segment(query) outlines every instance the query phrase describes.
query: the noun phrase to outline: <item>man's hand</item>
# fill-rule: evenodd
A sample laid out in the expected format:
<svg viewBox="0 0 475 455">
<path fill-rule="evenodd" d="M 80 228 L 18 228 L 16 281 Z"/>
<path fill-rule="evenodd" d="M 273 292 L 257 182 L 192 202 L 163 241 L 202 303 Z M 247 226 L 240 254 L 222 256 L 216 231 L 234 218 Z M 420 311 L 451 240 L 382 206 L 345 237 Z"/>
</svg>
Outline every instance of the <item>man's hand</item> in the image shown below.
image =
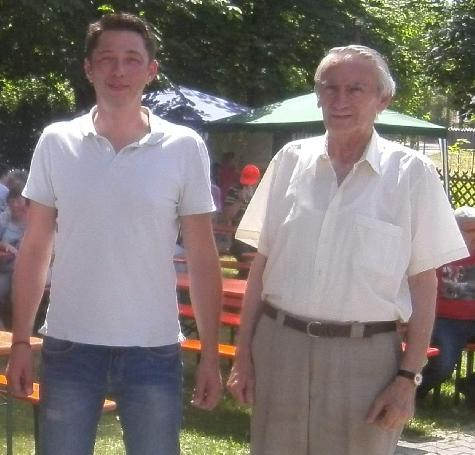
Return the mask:
<svg viewBox="0 0 475 455">
<path fill-rule="evenodd" d="M 377 425 L 386 430 L 393 430 L 398 428 L 405 424 L 414 415 L 415 385 L 408 379 L 401 377 L 396 377 L 376 399 L 369 412 L 367 418 L 367 422 L 373 424 Z"/>
<path fill-rule="evenodd" d="M 12 350 L 7 367 L 8 389 L 12 395 L 21 398 L 30 395 L 33 391 L 33 356 L 31 348 L 25 344 L 17 344 L 12 347 Z"/>
<path fill-rule="evenodd" d="M 227 384 L 227 388 L 234 398 L 242 405 L 254 405 L 255 387 L 255 382 L 254 367 L 252 361 L 251 354 L 249 353 L 244 355 L 238 355 L 231 371 Z"/>
<path fill-rule="evenodd" d="M 219 361 L 217 357 L 209 361 L 208 359 L 202 358 L 198 366 L 196 374 L 196 381 L 192 399 L 192 404 L 197 407 L 206 410 L 212 410 L 218 403 L 221 397 L 223 388 L 221 375 L 219 367 Z"/>
</svg>

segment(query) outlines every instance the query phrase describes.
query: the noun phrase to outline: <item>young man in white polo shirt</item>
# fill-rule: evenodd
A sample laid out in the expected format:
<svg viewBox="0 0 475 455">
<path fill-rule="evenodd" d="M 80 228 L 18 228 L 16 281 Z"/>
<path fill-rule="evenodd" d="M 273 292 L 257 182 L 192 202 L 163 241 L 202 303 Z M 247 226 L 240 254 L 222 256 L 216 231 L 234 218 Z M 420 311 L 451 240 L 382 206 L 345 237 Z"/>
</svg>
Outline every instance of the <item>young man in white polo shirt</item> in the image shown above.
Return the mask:
<svg viewBox="0 0 475 455">
<path fill-rule="evenodd" d="M 211 213 L 214 209 L 210 190 L 208 154 L 201 138 L 191 130 L 163 121 L 141 106 L 142 90 L 157 74 L 154 38 L 148 25 L 135 16 L 127 14 L 106 15 L 89 26 L 86 42 L 85 74 L 95 89 L 97 105 L 87 114 L 68 122 L 55 123 L 46 128 L 37 145 L 24 195 L 30 200 L 28 227 L 18 257 L 14 280 L 14 341 L 8 371 L 10 390 L 18 396 L 30 394 L 32 384 L 32 357 L 28 342 L 37 308 L 41 298 L 54 240 L 55 254 L 52 276 L 50 305 L 43 331 L 45 335 L 41 376 L 40 449 L 42 455 L 84 455 L 93 453 L 96 428 L 105 394 L 111 393 L 117 401 L 127 453 L 135 455 L 179 454 L 182 379 L 173 258 L 178 229 L 181 225 L 191 279 L 191 293 L 203 348 L 197 373 L 194 404 L 205 409 L 212 409 L 219 399 L 221 388 L 217 351 L 217 340 L 221 290 L 219 265 L 211 227 Z"/>
</svg>

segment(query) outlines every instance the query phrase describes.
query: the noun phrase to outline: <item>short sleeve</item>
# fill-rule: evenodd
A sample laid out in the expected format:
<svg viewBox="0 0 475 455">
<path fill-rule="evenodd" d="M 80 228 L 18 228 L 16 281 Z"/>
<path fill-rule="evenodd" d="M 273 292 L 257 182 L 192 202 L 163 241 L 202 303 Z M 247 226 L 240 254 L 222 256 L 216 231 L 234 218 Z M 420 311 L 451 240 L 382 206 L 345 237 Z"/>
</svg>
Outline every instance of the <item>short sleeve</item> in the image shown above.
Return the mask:
<svg viewBox="0 0 475 455">
<path fill-rule="evenodd" d="M 217 209 L 214 204 L 211 191 L 210 172 L 210 162 L 207 149 L 203 141 L 196 133 L 185 138 L 183 146 L 186 148 L 184 155 L 184 177 L 183 188 L 179 204 L 178 213 L 180 216 L 213 212 Z"/>
<path fill-rule="evenodd" d="M 411 192 L 412 208 L 412 227 L 412 252 L 408 270 L 409 276 L 434 268 L 437 268 L 446 263 L 468 256 L 467 248 L 460 232 L 444 189 L 435 169 L 431 164 L 426 164 L 422 174 L 418 176 L 417 183 Z"/>
<path fill-rule="evenodd" d="M 55 141 L 53 137 L 45 131 L 41 136 L 37 144 L 33 154 L 28 179 L 22 194 L 26 198 L 50 207 L 55 207 L 56 198 L 54 192 L 51 176 L 51 154 L 54 148 L 60 146 Z"/>
</svg>

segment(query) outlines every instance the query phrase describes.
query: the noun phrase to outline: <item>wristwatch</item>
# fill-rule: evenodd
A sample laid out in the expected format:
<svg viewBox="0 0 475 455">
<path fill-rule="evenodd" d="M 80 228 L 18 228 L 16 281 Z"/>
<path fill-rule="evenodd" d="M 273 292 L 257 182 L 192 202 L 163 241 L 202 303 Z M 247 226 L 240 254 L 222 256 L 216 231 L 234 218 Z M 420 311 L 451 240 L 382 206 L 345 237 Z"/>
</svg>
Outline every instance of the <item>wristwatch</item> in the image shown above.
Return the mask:
<svg viewBox="0 0 475 455">
<path fill-rule="evenodd" d="M 416 387 L 420 385 L 422 382 L 422 374 L 420 373 L 414 373 L 414 372 L 403 369 L 399 369 L 396 374 L 396 376 L 400 376 L 410 380 L 413 381 L 413 382 Z"/>
</svg>

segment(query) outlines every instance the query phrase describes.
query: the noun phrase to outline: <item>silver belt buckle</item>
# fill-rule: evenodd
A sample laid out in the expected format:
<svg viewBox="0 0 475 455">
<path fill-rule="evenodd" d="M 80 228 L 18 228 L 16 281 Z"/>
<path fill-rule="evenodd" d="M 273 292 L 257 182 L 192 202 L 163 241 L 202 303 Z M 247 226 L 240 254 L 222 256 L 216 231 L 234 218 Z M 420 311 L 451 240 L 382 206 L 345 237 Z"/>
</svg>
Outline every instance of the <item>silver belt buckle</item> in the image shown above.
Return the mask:
<svg viewBox="0 0 475 455">
<path fill-rule="evenodd" d="M 322 325 L 322 323 L 318 321 L 310 321 L 307 323 L 306 330 L 307 335 L 313 337 L 318 338 L 321 336 L 319 335 L 318 335 L 311 333 L 311 327 L 313 326 L 317 326 L 317 327 Z"/>
<path fill-rule="evenodd" d="M 365 328 L 365 324 L 360 322 L 353 322 L 351 325 L 350 333 L 350 337 L 353 338 L 363 338 L 364 336 Z"/>
</svg>

